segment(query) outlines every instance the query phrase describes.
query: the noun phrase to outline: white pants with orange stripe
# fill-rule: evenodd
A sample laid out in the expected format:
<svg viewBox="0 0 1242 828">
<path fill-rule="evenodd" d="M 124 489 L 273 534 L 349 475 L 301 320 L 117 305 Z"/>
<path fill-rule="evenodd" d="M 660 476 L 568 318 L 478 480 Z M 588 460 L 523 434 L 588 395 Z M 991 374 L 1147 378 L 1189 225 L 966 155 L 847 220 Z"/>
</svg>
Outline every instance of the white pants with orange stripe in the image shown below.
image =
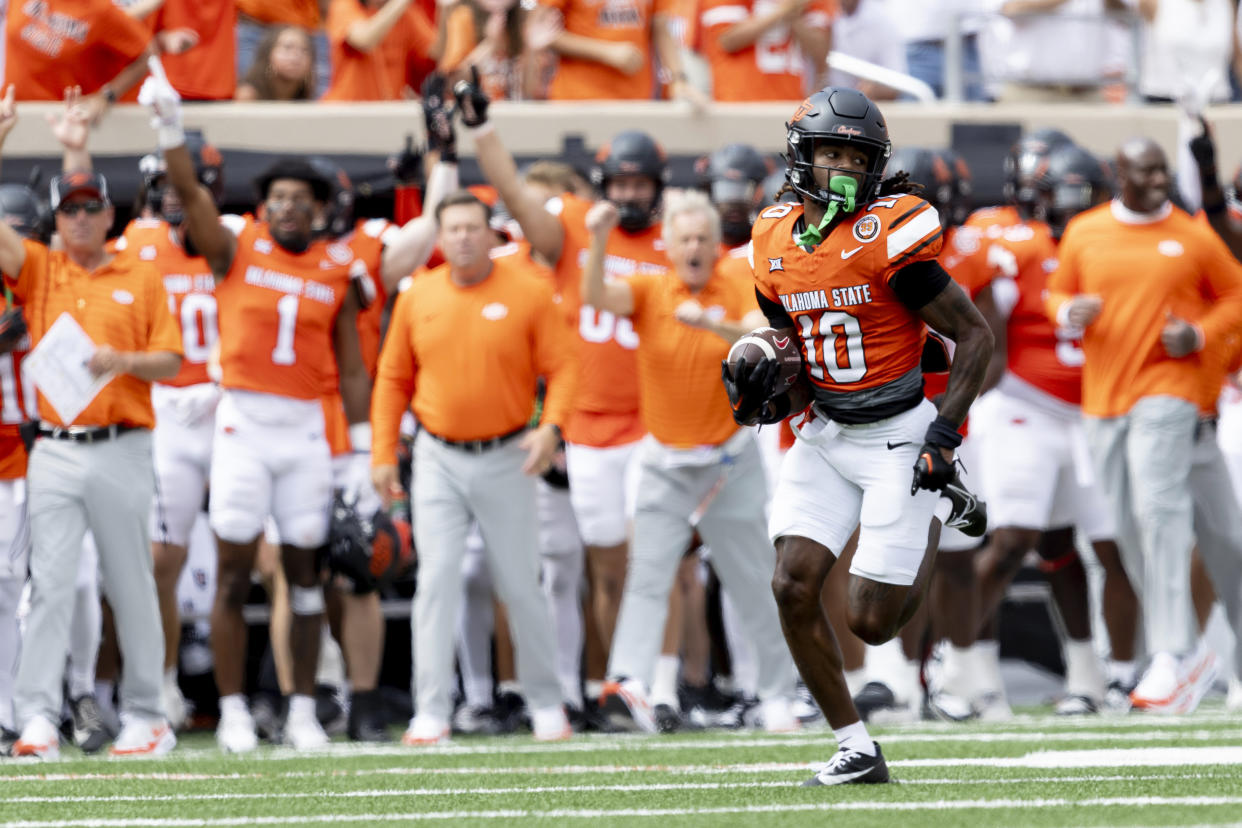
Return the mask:
<svg viewBox="0 0 1242 828">
<path fill-rule="evenodd" d="M 444 445 L 423 431 L 415 440 L 412 495 L 415 541 L 419 556 L 418 585 L 413 599 L 412 618 L 415 708 L 419 714 L 449 720 L 454 686 L 454 629 L 463 593 L 462 561 L 472 520 L 478 522 L 498 596 L 506 605 L 515 650 L 518 679 L 531 711 L 558 706 L 563 701 L 555 667 L 556 643 L 541 587 L 535 479 L 521 471 L 526 455 L 514 440 L 477 454 Z"/>
<path fill-rule="evenodd" d="M 629 565 L 608 667 L 610 677 L 638 678 L 651 687 L 662 641 L 670 593 L 678 567 L 696 528 L 711 551 L 712 563 L 730 597 L 758 659 L 758 695 L 762 700 L 793 696 L 795 676 L 793 660 L 786 645 L 771 584 L 775 566 L 775 551 L 766 534 L 767 485 L 763 462 L 752 432 L 745 428 L 721 446 L 702 454 L 670 450 L 648 435 L 640 452 L 639 481 Z"/>
</svg>

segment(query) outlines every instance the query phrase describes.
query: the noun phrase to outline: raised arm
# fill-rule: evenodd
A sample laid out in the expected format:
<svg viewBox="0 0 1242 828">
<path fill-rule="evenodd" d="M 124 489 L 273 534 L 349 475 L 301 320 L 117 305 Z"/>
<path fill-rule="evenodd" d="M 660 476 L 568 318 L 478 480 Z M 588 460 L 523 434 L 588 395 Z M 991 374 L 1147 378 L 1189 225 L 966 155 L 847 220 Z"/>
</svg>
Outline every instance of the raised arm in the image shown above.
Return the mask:
<svg viewBox="0 0 1242 828">
<path fill-rule="evenodd" d="M 587 261 L 583 269 L 581 288 L 583 303 L 602 311 L 607 311 L 619 316 L 628 316 L 634 311 L 634 298 L 632 289 L 623 281 L 606 282 L 604 276 L 604 265 L 608 236 L 620 221 L 617 209 L 610 201 L 600 201 L 592 206 L 586 216 L 586 226 L 591 235 Z"/>
<path fill-rule="evenodd" d="M 348 45 L 361 52 L 370 52 L 380 44 L 404 14 L 411 4 L 411 0 L 388 0 L 374 16 L 355 20 L 349 27 L 345 36 L 345 41 Z"/>
<path fill-rule="evenodd" d="M 93 165 L 87 148 L 90 126 L 90 114 L 83 100 L 80 87 L 74 86 L 65 90 L 63 111 L 59 114 L 49 113 L 46 117 L 54 135 L 63 148 L 62 168 L 64 172 L 79 171 L 90 171 Z"/>
<path fill-rule="evenodd" d="M 479 86 L 477 69 L 472 67 L 472 81 L 458 81 L 454 90 L 463 122 L 470 129 L 478 162 L 487 181 L 494 186 L 511 214 L 518 222 L 531 246 L 549 263 L 559 262 L 564 240 L 564 231 L 559 219 L 547 211 L 543 202 L 529 190 L 519 176 L 513 157 L 501 141 L 493 125 L 487 118 L 487 110 L 490 102 Z"/>
<path fill-rule="evenodd" d="M 159 145 L 164 154 L 169 182 L 184 205 L 188 231 L 195 245 L 211 267 L 217 280 L 223 279 L 232 265 L 237 246 L 236 237 L 220 223 L 218 210 L 208 190 L 198 182 L 192 159 L 186 147 L 179 95 L 169 83 L 157 58 L 150 58 L 152 75 L 144 82 L 138 101 L 151 108 L 154 114 L 153 125 L 158 129 Z"/>
<path fill-rule="evenodd" d="M 22 238 L 7 222 L 0 221 L 0 272 L 15 281 L 21 272 L 25 263 L 26 253 Z M 16 125 L 18 117 L 15 102 L 15 87 L 9 84 L 0 103 L 0 155 L 2 155 L 3 145 L 8 136 Z"/>
<path fill-rule="evenodd" d="M 781 24 L 794 24 L 810 2 L 810 0 L 785 0 L 763 14 L 751 14 L 743 5 L 718 7 L 723 9 L 740 11 L 737 21 L 721 34 L 718 41 L 721 48 L 728 53 L 734 53 L 754 44 L 760 37 L 770 29 Z"/>
</svg>

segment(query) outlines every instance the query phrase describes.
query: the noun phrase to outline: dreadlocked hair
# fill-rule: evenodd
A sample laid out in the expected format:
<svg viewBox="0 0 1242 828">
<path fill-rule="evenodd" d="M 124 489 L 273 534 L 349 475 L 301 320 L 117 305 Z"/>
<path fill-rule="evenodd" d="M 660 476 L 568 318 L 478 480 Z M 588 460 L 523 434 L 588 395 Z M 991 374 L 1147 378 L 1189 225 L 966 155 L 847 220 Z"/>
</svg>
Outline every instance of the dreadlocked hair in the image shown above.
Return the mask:
<svg viewBox="0 0 1242 828">
<path fill-rule="evenodd" d="M 882 181 L 878 193 L 878 197 L 907 194 L 921 195 L 925 188 L 920 184 L 910 181 L 907 172 L 901 171 Z M 780 202 L 783 195 L 796 192 L 790 182 L 786 181 L 773 197 L 773 202 Z"/>
</svg>

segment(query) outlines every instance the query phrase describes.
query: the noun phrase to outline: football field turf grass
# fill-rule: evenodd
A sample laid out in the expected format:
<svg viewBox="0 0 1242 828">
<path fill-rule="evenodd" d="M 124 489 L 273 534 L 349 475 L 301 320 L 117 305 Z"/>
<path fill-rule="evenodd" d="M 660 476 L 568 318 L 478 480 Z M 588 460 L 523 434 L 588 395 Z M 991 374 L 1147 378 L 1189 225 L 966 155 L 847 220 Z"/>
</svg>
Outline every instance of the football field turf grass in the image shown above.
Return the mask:
<svg viewBox="0 0 1242 828">
<path fill-rule="evenodd" d="M 955 725 L 924 723 L 872 729 L 887 757 L 896 784 L 801 788 L 813 763 L 825 761 L 836 748 L 831 732 L 814 729 L 790 736 L 714 731 L 666 736 L 583 736 L 562 744 L 537 744 L 528 737 L 457 738 L 448 746 L 421 749 L 336 743 L 322 754 L 295 754 L 285 748 L 266 748 L 243 758 L 220 755 L 210 734 L 189 734 L 174 754 L 161 760 L 112 760 L 84 756 L 68 747 L 58 763 L 6 760 L 0 766 L 0 824 L 31 826 L 199 826 L 315 824 L 382 825 L 439 823 L 489 825 L 557 824 L 603 826 L 759 825 L 942 826 L 1162 826 L 1242 823 L 1242 714 L 1226 714 L 1218 701 L 1190 717 L 1171 718 L 1137 715 L 1066 720 L 1036 710 L 1005 723 Z"/>
</svg>

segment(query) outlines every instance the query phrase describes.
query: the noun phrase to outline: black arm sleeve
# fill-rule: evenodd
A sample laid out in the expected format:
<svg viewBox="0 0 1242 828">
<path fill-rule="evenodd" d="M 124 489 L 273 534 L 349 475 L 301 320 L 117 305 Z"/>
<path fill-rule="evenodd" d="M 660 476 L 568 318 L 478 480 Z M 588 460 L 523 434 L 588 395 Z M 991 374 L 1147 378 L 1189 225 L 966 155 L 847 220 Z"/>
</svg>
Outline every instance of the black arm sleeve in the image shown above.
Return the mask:
<svg viewBox="0 0 1242 828">
<path fill-rule="evenodd" d="M 791 318 L 781 304 L 766 297 L 756 287 L 755 292 L 759 307 L 764 313 L 772 327 L 778 329 L 795 327 Z"/>
<path fill-rule="evenodd" d="M 949 274 L 934 260 L 922 260 L 910 264 L 898 270 L 890 276 L 888 284 L 901 302 L 912 311 L 918 311 L 943 291 L 951 281 Z"/>
</svg>

